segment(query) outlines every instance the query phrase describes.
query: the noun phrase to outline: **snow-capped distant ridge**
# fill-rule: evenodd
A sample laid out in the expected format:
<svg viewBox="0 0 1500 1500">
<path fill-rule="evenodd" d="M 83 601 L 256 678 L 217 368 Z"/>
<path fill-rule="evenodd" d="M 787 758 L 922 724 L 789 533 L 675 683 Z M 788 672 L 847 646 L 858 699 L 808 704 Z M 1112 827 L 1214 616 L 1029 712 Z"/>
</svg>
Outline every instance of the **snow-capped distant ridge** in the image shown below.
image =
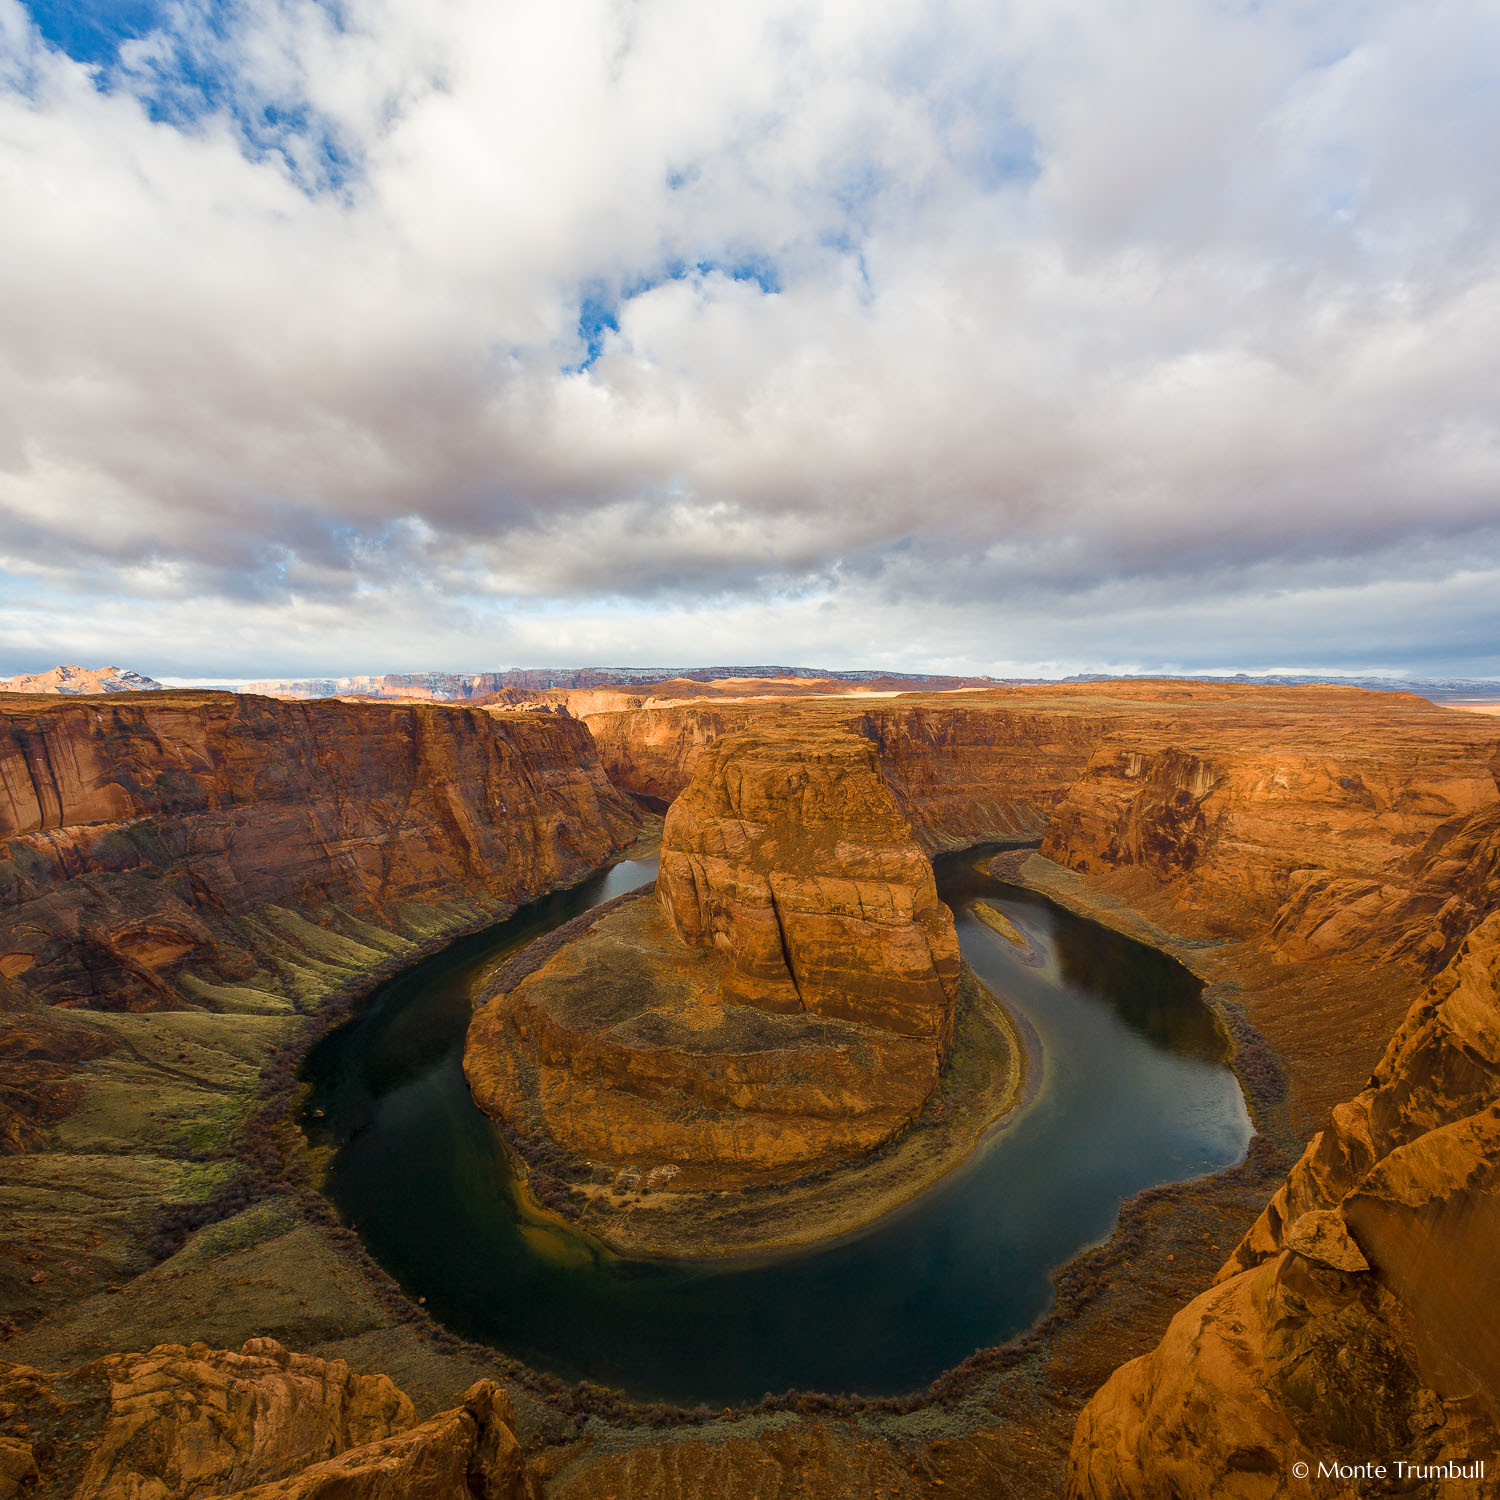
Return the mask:
<svg viewBox="0 0 1500 1500">
<path fill-rule="evenodd" d="M 163 684 L 131 669 L 112 666 L 85 668 L 75 665 L 62 665 L 43 673 L 23 674 L 0 681 L 0 692 L 65 695 L 91 695 L 141 691 L 164 691 Z"/>
</svg>

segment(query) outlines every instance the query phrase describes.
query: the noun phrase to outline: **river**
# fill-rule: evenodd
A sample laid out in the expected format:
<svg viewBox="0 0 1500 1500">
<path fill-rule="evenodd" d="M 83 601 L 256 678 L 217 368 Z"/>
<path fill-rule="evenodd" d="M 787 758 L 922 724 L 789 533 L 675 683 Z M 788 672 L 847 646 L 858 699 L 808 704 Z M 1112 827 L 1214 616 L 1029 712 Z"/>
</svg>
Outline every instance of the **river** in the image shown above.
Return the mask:
<svg viewBox="0 0 1500 1500">
<path fill-rule="evenodd" d="M 936 860 L 940 896 L 954 909 L 963 957 L 1031 1031 L 1040 1049 L 1040 1074 L 1026 1104 L 1006 1118 L 963 1167 L 904 1207 L 840 1243 L 746 1266 L 621 1261 L 578 1234 L 527 1219 L 516 1205 L 509 1162 L 490 1122 L 471 1102 L 460 1064 L 474 994 L 513 952 L 565 920 L 655 878 L 654 861 L 625 861 L 452 946 L 387 983 L 307 1057 L 304 1125 L 315 1144 L 337 1147 L 325 1190 L 377 1259 L 447 1326 L 567 1379 L 589 1378 L 641 1398 L 726 1406 L 791 1388 L 887 1395 L 915 1390 L 978 1348 L 1007 1340 L 1035 1323 L 1052 1303 L 1051 1272 L 1110 1233 L 1122 1202 L 1147 1187 L 1219 1170 L 1241 1160 L 1253 1131 L 1223 1036 L 1192 975 L 1169 957 L 985 874 L 975 851 Z M 970 915 L 980 897 L 1003 912 L 1027 940 L 1025 950 Z"/>
</svg>

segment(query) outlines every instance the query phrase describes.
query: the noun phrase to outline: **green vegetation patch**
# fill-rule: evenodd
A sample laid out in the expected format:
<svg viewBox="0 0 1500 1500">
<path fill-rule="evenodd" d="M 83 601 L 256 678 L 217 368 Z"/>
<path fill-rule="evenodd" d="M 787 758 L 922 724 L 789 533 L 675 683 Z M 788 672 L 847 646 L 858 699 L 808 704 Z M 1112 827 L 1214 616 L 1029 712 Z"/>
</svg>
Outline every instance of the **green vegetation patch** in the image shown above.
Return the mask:
<svg viewBox="0 0 1500 1500">
<path fill-rule="evenodd" d="M 985 925 L 1003 937 L 1014 946 L 1024 951 L 1030 946 L 1026 937 L 1009 917 L 990 903 L 981 899 L 974 902 L 971 909 L 975 917 Z"/>
<path fill-rule="evenodd" d="M 176 984 L 179 991 L 211 1011 L 220 1013 L 269 1016 L 294 1014 L 296 1008 L 287 997 L 272 990 L 242 985 L 222 985 L 210 983 L 193 974 L 185 972 L 177 976 Z"/>
<path fill-rule="evenodd" d="M 82 1095 L 78 1108 L 57 1126 L 57 1142 L 66 1150 L 84 1152 L 160 1152 L 167 1155 L 227 1155 L 251 1109 L 263 1066 L 290 1034 L 290 1019 L 194 1012 L 98 1013 L 79 1020 L 111 1035 L 116 1044 L 109 1053 L 79 1070 Z"/>
<path fill-rule="evenodd" d="M 286 1234 L 304 1221 L 290 1198 L 278 1197 L 258 1203 L 237 1214 L 209 1225 L 192 1236 L 172 1260 L 173 1266 L 180 1270 L 204 1264 L 234 1252 L 248 1249 Z"/>
</svg>

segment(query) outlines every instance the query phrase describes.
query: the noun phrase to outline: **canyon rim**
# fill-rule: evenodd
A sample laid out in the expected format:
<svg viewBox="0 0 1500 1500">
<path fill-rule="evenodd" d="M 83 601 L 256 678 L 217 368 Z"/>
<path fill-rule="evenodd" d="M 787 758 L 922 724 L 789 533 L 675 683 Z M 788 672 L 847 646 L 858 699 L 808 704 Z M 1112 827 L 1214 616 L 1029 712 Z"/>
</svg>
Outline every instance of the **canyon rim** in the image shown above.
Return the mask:
<svg viewBox="0 0 1500 1500">
<path fill-rule="evenodd" d="M 817 1494 L 906 1493 L 1259 1494 L 1310 1456 L 1383 1443 L 1439 1464 L 1484 1447 L 1495 1429 L 1482 1267 L 1492 1250 L 1495 974 L 1485 957 L 1500 888 L 1500 743 L 1486 717 L 1362 689 L 1119 682 L 898 694 L 786 693 L 764 680 L 755 691 L 513 690 L 491 703 L 270 698 L 181 691 L 6 696 L 4 1199 L 8 1443 L 17 1494 L 108 1494 L 133 1474 L 171 1494 L 320 1493 L 335 1472 L 352 1493 L 456 1494 L 458 1482 L 550 1495 L 705 1493 L 796 1483 Z M 657 878 L 474 971 L 464 1069 L 516 1178 L 514 1212 L 555 1256 L 576 1242 L 626 1260 L 807 1255 L 923 1206 L 1010 1117 L 1047 1100 L 1051 1046 L 963 964 L 930 859 L 977 859 L 1015 889 L 1174 958 L 1201 986 L 1211 1051 L 1228 1059 L 1257 1133 L 1225 1168 L 1135 1195 L 1100 1244 L 1054 1262 L 1051 1312 L 907 1395 L 795 1391 L 715 1414 L 565 1380 L 437 1323 L 319 1192 L 338 1146 L 305 1118 L 299 1060 L 392 975 L 623 856 L 638 861 L 660 849 Z M 384 1426 L 298 1417 L 316 1388 L 335 1414 L 379 1391 Z M 971 907 L 993 939 L 1022 957 L 1035 940 L 985 901 Z M 208 1458 L 192 1425 L 204 1402 L 234 1414 Z M 1369 1390 L 1340 1402 L 1351 1367 Z"/>
</svg>

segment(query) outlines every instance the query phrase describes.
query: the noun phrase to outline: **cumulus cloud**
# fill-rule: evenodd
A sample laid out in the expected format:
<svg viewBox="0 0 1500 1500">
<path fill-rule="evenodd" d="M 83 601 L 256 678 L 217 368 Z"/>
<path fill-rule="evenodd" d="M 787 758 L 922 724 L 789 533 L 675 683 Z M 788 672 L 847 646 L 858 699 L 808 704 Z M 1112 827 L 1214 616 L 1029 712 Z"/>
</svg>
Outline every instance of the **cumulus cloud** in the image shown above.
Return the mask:
<svg viewBox="0 0 1500 1500">
<path fill-rule="evenodd" d="M 1128 12 L 1084 0 L 756 1 L 725 9 L 671 0 L 580 0 L 547 8 L 466 0 L 243 0 L 227 8 L 178 0 L 101 62 L 76 61 L 14 0 L 0 6 L 0 570 L 0 653 L 14 669 L 103 652 L 182 675 L 778 655 L 900 667 L 1374 665 L 1500 673 L 1488 560 L 1500 555 L 1500 194 L 1487 149 L 1500 133 L 1499 20 L 1481 0 L 1429 5 L 1153 0 Z"/>
</svg>

